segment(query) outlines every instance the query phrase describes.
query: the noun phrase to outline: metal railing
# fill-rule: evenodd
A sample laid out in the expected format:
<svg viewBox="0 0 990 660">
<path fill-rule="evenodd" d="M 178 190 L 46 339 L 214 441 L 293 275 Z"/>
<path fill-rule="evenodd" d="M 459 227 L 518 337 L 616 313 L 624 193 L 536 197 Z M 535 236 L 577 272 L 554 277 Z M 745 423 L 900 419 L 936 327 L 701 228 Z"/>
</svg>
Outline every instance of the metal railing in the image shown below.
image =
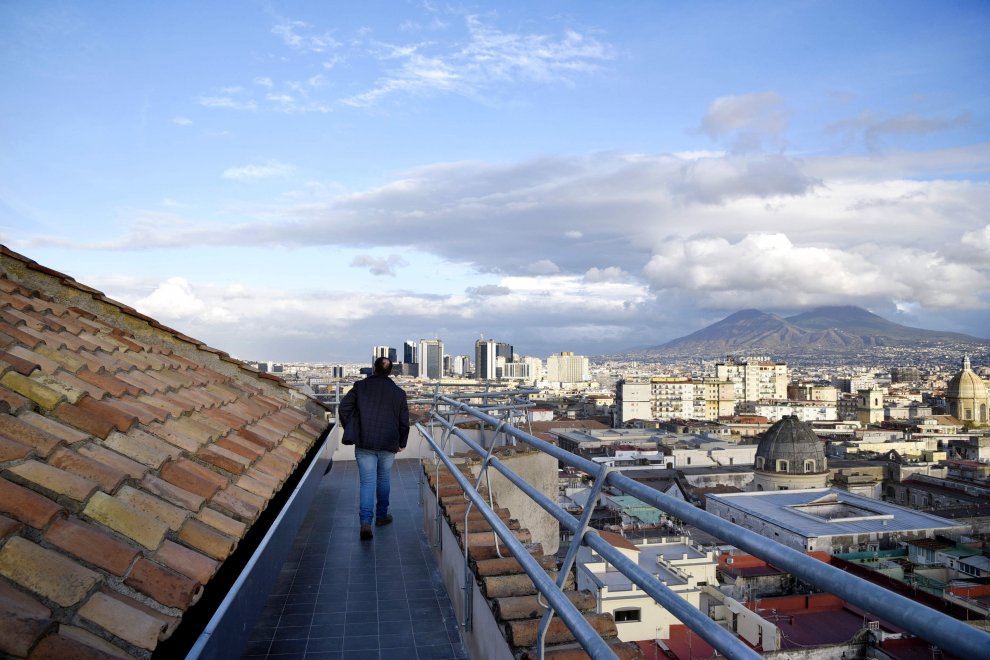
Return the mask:
<svg viewBox="0 0 990 660">
<path fill-rule="evenodd" d="M 562 587 L 581 545 L 588 546 L 719 652 L 731 659 L 761 657 L 744 642 L 676 594 L 602 538 L 589 524 L 594 501 L 605 486 L 632 496 L 706 532 L 855 605 L 957 656 L 970 658 L 990 656 L 990 634 L 825 563 L 635 481 L 611 469 L 557 447 L 513 426 L 508 420 L 530 405 L 524 398 L 534 390 L 490 391 L 442 395 L 436 390 L 428 429 L 420 423 L 416 426 L 433 450 L 438 477 L 441 464 L 451 472 L 468 499 L 464 528 L 465 592 L 475 585 L 468 564 L 468 514 L 474 505 L 492 527 L 497 542 L 509 548 L 548 605 L 539 627 L 537 653 L 542 659 L 545 635 L 552 617 L 558 614 L 587 653 L 594 658 L 614 658 L 615 654 L 563 593 Z M 488 468 L 495 469 L 574 534 L 573 539 L 555 582 L 516 538 L 477 489 L 483 479 L 489 479 Z M 505 445 L 521 442 L 589 475 L 593 480 L 591 495 L 580 521 L 503 464 L 493 453 L 500 434 Z M 453 435 L 484 459 L 476 483 L 470 483 L 447 454 Z M 481 423 L 483 440 L 485 425 L 495 430 L 485 447 L 456 426 L 467 419 Z M 471 593 L 465 593 L 464 628 L 471 630 Z M 437 525 L 443 524 L 437 487 Z M 484 410 L 463 400 L 484 401 Z M 436 428 L 443 430 L 440 442 L 434 439 Z M 505 399 L 501 406 L 491 400 Z"/>
</svg>

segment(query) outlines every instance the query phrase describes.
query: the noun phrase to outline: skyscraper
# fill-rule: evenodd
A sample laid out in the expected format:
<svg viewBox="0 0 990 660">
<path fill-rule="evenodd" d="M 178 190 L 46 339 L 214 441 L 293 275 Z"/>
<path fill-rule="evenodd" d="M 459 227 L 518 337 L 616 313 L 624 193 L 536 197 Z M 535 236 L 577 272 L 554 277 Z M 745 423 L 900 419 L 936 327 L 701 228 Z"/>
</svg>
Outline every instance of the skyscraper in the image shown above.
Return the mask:
<svg viewBox="0 0 990 660">
<path fill-rule="evenodd" d="M 419 342 L 419 376 L 432 380 L 439 380 L 443 375 L 443 342 L 439 339 L 434 339 L 428 340 L 424 339 Z"/>
<path fill-rule="evenodd" d="M 576 356 L 571 352 L 562 352 L 548 357 L 547 362 L 547 379 L 554 382 L 569 383 L 583 382 L 590 379 L 588 358 L 584 356 Z"/>
<path fill-rule="evenodd" d="M 494 340 L 486 340 L 482 338 L 476 341 L 475 350 L 475 377 L 480 380 L 493 380 L 497 378 L 496 366 L 497 360 L 497 346 Z"/>
<path fill-rule="evenodd" d="M 496 357 L 504 358 L 505 363 L 510 363 L 514 361 L 514 356 L 513 347 L 511 344 L 504 342 L 498 342 L 496 345 Z"/>
</svg>

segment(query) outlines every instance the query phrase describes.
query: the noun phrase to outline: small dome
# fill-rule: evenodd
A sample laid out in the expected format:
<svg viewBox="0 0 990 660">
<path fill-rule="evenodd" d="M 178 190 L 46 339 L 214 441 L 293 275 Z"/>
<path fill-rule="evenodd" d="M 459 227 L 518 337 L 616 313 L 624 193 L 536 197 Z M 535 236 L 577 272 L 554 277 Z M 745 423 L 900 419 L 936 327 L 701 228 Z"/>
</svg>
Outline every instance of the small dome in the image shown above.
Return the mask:
<svg viewBox="0 0 990 660">
<path fill-rule="evenodd" d="M 961 371 L 954 375 L 948 383 L 946 393 L 946 397 L 952 399 L 964 399 L 981 398 L 986 396 L 986 387 L 981 378 L 972 371 L 968 357 L 964 357 Z"/>
<path fill-rule="evenodd" d="M 766 431 L 759 443 L 756 452 L 756 469 L 768 472 L 776 472 L 792 474 L 820 473 L 827 470 L 823 444 L 819 439 L 809 424 L 801 421 L 794 414 L 783 417 Z"/>
</svg>

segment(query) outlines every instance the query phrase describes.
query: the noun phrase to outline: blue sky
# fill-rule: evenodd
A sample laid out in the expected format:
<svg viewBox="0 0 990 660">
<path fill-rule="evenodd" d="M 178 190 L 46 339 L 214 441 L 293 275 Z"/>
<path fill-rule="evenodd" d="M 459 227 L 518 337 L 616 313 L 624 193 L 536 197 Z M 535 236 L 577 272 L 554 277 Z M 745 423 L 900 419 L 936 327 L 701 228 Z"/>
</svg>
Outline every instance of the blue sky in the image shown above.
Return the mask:
<svg viewBox="0 0 990 660">
<path fill-rule="evenodd" d="M 417 2 L 40 3 L 14 0 L 0 4 L 0 242 L 208 343 L 245 359 L 363 361 L 375 345 L 440 336 L 451 354 L 468 353 L 479 335 L 513 343 L 519 353 L 543 357 L 562 349 L 593 355 L 665 342 L 746 307 L 787 314 L 826 304 L 857 304 L 900 323 L 990 337 L 990 38 L 990 5 L 984 2 L 543 2 L 472 4 Z"/>
</svg>

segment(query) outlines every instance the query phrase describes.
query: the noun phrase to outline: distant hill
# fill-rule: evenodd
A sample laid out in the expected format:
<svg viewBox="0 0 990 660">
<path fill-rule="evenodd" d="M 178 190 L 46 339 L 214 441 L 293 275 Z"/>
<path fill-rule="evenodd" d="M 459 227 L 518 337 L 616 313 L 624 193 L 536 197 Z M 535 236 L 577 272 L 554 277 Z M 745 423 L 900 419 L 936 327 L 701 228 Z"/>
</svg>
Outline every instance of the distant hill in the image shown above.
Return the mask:
<svg viewBox="0 0 990 660">
<path fill-rule="evenodd" d="M 739 311 L 701 330 L 658 346 L 635 352 L 640 356 L 706 355 L 713 357 L 726 354 L 775 355 L 782 357 L 793 354 L 822 353 L 858 353 L 873 347 L 920 347 L 940 345 L 971 346 L 977 350 L 986 350 L 990 345 L 990 341 L 958 333 L 942 332 L 909 327 L 894 323 L 859 307 L 851 306 L 819 307 L 790 317 L 783 317 L 753 309 Z"/>
</svg>

